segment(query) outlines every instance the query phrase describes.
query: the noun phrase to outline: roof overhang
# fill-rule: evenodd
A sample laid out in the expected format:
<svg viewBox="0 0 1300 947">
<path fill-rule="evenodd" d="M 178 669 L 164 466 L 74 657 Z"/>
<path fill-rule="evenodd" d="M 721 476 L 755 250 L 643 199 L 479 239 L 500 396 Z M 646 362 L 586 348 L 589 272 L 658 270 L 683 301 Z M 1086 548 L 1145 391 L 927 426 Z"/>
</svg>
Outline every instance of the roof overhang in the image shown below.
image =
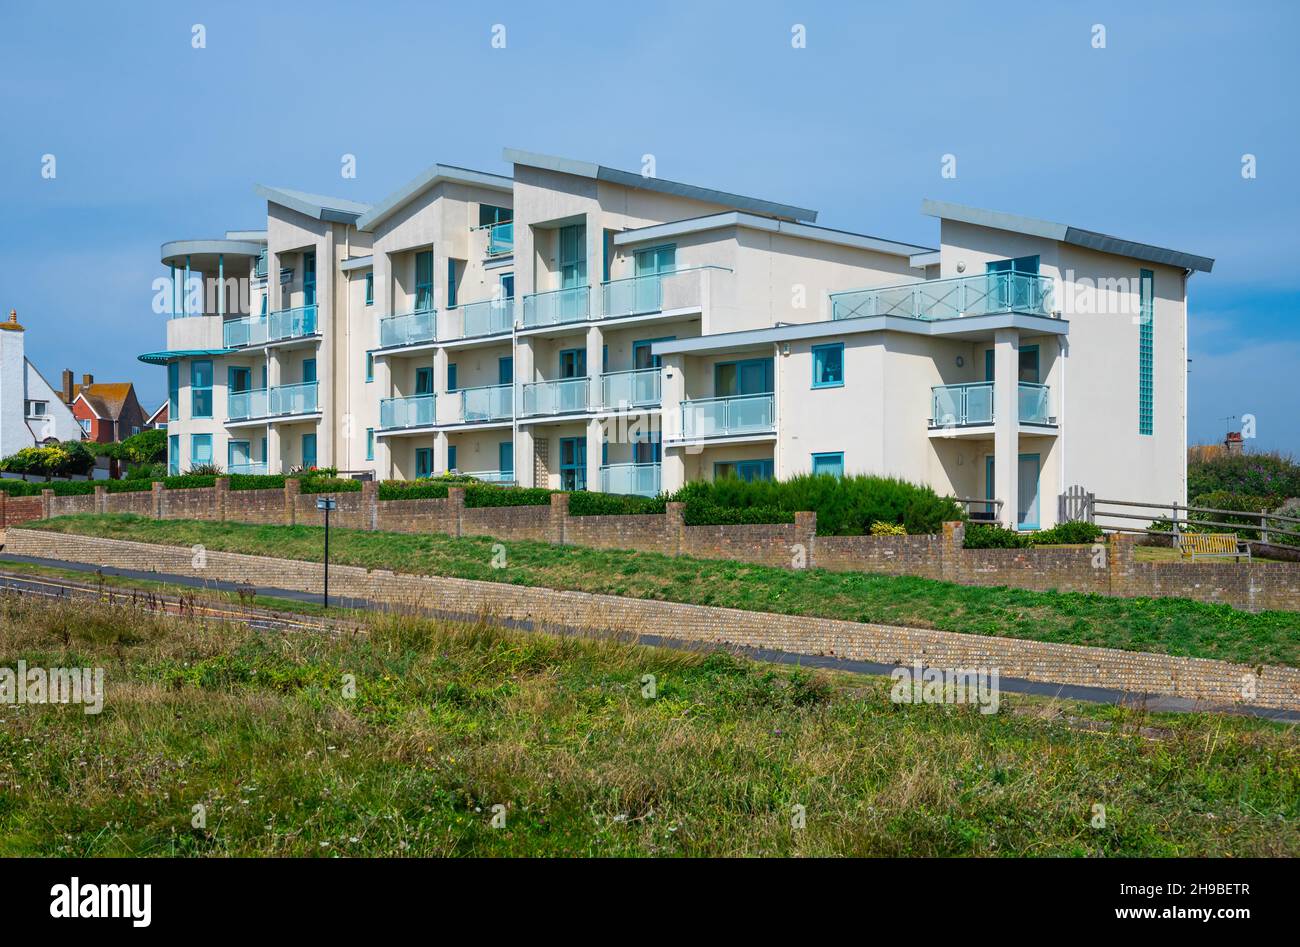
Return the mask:
<svg viewBox="0 0 1300 947">
<path fill-rule="evenodd" d="M 978 226 L 1030 235 L 1081 247 L 1096 251 L 1194 271 L 1211 272 L 1214 260 L 1210 258 L 1133 241 L 1053 222 L 951 203 L 927 199 L 922 202 L 922 213 L 942 219 L 962 222 Z"/>
<path fill-rule="evenodd" d="M 182 268 L 187 265 L 201 272 L 215 271 L 222 261 L 234 258 L 256 258 L 264 248 L 263 244 L 249 240 L 235 239 L 211 239 L 207 240 L 177 240 L 162 244 L 160 254 L 162 265 Z"/>
<path fill-rule="evenodd" d="M 619 170 L 588 162 L 506 148 L 503 152 L 504 160 L 515 164 L 617 184 L 628 187 L 668 194 L 786 219 L 811 223 L 817 219 L 817 211 L 809 209 L 666 180 L 637 173 Z"/>
<path fill-rule="evenodd" d="M 652 343 L 652 355 L 701 355 L 764 350 L 783 342 L 820 339 L 887 331 L 946 338 L 978 338 L 1000 328 L 1014 328 L 1040 335 L 1068 335 L 1069 323 L 1063 319 L 1012 313 L 929 321 L 892 316 L 874 316 L 836 320 L 828 320 Z"/>
<path fill-rule="evenodd" d="M 181 350 L 174 350 L 146 353 L 138 356 L 138 360 L 147 364 L 161 365 L 187 358 L 216 356 L 232 354 L 240 350 L 225 348 L 217 349 Z"/>
<path fill-rule="evenodd" d="M 895 242 L 875 237 L 808 224 L 774 219 L 736 211 L 722 213 L 617 232 L 612 239 L 616 247 L 734 227 L 742 227 L 899 256 L 910 257 L 915 254 L 936 252 L 929 248 Z"/>
<path fill-rule="evenodd" d="M 356 220 L 356 224 L 359 230 L 368 232 L 383 222 L 420 194 L 439 183 L 450 182 L 487 188 L 508 194 L 513 192 L 513 181 L 510 177 L 435 163 Z"/>
<path fill-rule="evenodd" d="M 312 194 L 284 188 L 255 184 L 254 193 L 268 201 L 290 209 L 309 217 L 326 222 L 353 224 L 363 215 L 370 211 L 370 205 L 344 199 Z"/>
</svg>

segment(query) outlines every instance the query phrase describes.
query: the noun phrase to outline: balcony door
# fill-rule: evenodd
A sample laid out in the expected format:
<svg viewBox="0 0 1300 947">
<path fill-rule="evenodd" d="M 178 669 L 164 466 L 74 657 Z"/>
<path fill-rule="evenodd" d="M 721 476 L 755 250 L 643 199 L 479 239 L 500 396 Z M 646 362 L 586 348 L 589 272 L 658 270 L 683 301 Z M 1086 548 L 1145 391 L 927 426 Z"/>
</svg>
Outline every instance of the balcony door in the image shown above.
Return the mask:
<svg viewBox="0 0 1300 947">
<path fill-rule="evenodd" d="M 433 306 L 433 254 L 431 250 L 418 252 L 415 256 L 415 296 L 414 311 L 418 312 L 431 310 Z"/>
<path fill-rule="evenodd" d="M 1018 485 L 1016 525 L 1018 529 L 1030 530 L 1039 528 L 1041 520 L 1040 476 L 1041 470 L 1041 458 L 1039 453 L 1018 454 Z M 985 499 L 995 499 L 996 479 L 995 457 L 988 454 L 985 459 Z M 996 507 L 991 503 L 985 508 L 989 514 L 996 515 Z"/>
<path fill-rule="evenodd" d="M 716 397 L 726 397 L 772 393 L 773 389 L 773 362 L 771 358 L 732 362 L 719 363 L 715 365 L 714 392 Z"/>
<path fill-rule="evenodd" d="M 250 442 L 246 440 L 233 440 L 228 443 L 228 459 L 227 472 L 239 470 L 247 470 L 248 465 L 252 463 Z"/>
<path fill-rule="evenodd" d="M 560 489 L 567 491 L 586 490 L 586 437 L 581 437 L 560 438 Z"/>
<path fill-rule="evenodd" d="M 304 253 L 303 262 L 304 269 L 303 278 L 303 284 L 304 306 L 312 306 L 316 304 L 316 256 L 315 252 Z"/>
<path fill-rule="evenodd" d="M 587 285 L 586 236 L 586 224 L 577 224 L 560 228 L 558 236 L 559 248 L 560 289 L 571 289 Z"/>
<path fill-rule="evenodd" d="M 246 367 L 232 366 L 228 368 L 228 387 L 230 393 L 238 393 L 250 390 L 251 386 L 251 369 Z"/>
<path fill-rule="evenodd" d="M 1039 274 L 1040 259 L 1038 255 L 1017 258 L 989 261 L 986 265 L 988 288 L 988 304 L 987 311 L 992 312 L 1028 307 L 1036 286 L 1036 281 L 1016 279 L 1015 276 L 1035 276 Z"/>
<path fill-rule="evenodd" d="M 653 312 L 662 309 L 661 275 L 675 271 L 675 246 L 670 245 L 637 251 L 634 257 L 634 273 L 637 278 L 634 284 L 634 312 Z"/>
<path fill-rule="evenodd" d="M 315 433 L 302 434 L 301 446 L 302 460 L 302 465 L 304 469 L 310 469 L 317 466 L 317 437 Z"/>
</svg>

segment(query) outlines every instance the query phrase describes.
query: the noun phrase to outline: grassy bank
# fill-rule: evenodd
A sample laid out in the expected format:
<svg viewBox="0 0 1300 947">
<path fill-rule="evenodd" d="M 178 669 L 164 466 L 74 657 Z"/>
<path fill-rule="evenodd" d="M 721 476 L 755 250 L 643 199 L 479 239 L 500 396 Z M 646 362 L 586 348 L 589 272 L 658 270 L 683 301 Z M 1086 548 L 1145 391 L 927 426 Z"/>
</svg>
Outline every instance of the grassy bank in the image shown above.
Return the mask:
<svg viewBox="0 0 1300 947">
<path fill-rule="evenodd" d="M 1228 660 L 1246 664 L 1300 664 L 1300 612 L 1246 613 L 1229 607 L 1177 599 L 1126 599 L 1091 595 L 963 586 L 924 579 L 821 571 L 796 571 L 739 563 L 627 551 L 605 551 L 521 541 L 507 544 L 506 568 L 493 568 L 493 540 L 336 529 L 331 532 L 331 560 L 339 564 L 758 610 L 785 614 L 815 616 Z M 201 543 L 209 549 L 319 561 L 323 544 L 322 528 L 151 519 L 137 516 L 87 514 L 56 518 L 31 526 L 63 532 L 186 546 Z"/>
<path fill-rule="evenodd" d="M 356 638 L 263 633 L 106 606 L 64 605 L 0 596 L 0 666 L 100 666 L 106 671 L 107 695 L 101 715 L 86 715 L 75 705 L 0 706 L 0 855 L 958 855 L 1300 855 L 1300 743 L 1292 730 L 1256 721 L 1193 715 L 1165 717 L 1006 695 L 996 716 L 968 707 L 892 704 L 887 679 L 820 676 L 714 655 L 387 618 Z M 794 805 L 806 807 L 806 828 L 790 825 Z M 506 806 L 505 828 L 489 823 L 496 805 Z M 205 828 L 192 827 L 195 805 L 205 806 Z M 1090 826 L 1097 805 L 1105 806 L 1105 828 Z M 657 696 L 642 696 L 647 674 L 656 677 Z M 344 694 L 344 674 L 355 678 L 355 696 Z"/>
</svg>

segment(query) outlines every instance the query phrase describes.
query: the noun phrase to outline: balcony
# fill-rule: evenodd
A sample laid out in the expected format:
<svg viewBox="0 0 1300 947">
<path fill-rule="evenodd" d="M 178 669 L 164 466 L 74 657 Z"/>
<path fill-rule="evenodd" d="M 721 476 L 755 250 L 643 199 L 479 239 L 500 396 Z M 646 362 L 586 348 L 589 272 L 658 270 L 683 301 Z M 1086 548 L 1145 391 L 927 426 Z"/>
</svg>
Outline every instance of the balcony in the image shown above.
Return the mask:
<svg viewBox="0 0 1300 947">
<path fill-rule="evenodd" d="M 658 407 L 661 402 L 661 371 L 657 368 L 607 373 L 601 375 L 602 405 L 605 409 L 617 409 L 623 407 Z"/>
<path fill-rule="evenodd" d="M 682 403 L 682 434 L 686 439 L 774 433 L 774 421 L 774 395 L 769 393 L 689 400 Z"/>
<path fill-rule="evenodd" d="M 380 403 L 380 430 L 386 430 L 431 427 L 435 422 L 435 394 L 422 394 L 414 396 L 382 399 Z"/>
<path fill-rule="evenodd" d="M 461 423 L 507 421 L 513 419 L 513 385 L 508 384 L 461 389 L 450 394 L 458 397 L 456 402 L 458 410 L 456 421 Z"/>
<path fill-rule="evenodd" d="M 1054 284 L 1049 277 L 1008 271 L 940 280 L 930 280 L 895 286 L 857 290 L 830 295 L 833 319 L 887 316 L 933 321 L 1011 312 L 1050 317 Z"/>
<path fill-rule="evenodd" d="M 240 464 L 230 464 L 225 472 L 234 475 L 266 475 L 268 472 L 268 465 L 264 462 L 251 462 Z"/>
<path fill-rule="evenodd" d="M 228 422 L 311 414 L 318 411 L 318 382 L 309 382 L 298 384 L 236 392 L 231 392 L 228 397 Z"/>
<path fill-rule="evenodd" d="M 487 253 L 489 257 L 509 255 L 513 253 L 513 222 L 503 222 L 489 226 Z"/>
<path fill-rule="evenodd" d="M 656 463 L 627 463 L 606 465 L 600 468 L 601 492 L 627 495 L 656 496 L 660 491 L 661 464 Z"/>
<path fill-rule="evenodd" d="M 241 348 L 312 336 L 317 333 L 317 305 L 312 305 L 291 309 L 275 311 L 264 315 L 248 316 L 223 323 L 223 341 L 226 348 Z"/>
<path fill-rule="evenodd" d="M 932 409 L 930 429 L 991 425 L 995 418 L 993 381 L 932 387 Z M 1050 392 L 1048 386 L 1020 381 L 1018 385 L 1019 422 L 1027 424 L 1050 425 L 1055 421 L 1050 413 Z"/>
<path fill-rule="evenodd" d="M 515 484 L 514 470 L 486 470 L 484 471 L 472 471 L 464 472 L 464 476 L 469 476 L 488 483 L 505 484 Z"/>
<path fill-rule="evenodd" d="M 513 328 L 514 300 L 502 298 L 462 304 L 456 309 L 461 315 L 461 326 L 460 337 L 465 339 L 481 337 L 511 332 Z"/>
<path fill-rule="evenodd" d="M 701 309 L 705 295 L 706 270 L 716 269 L 720 272 L 730 272 L 719 267 L 693 267 L 670 272 L 646 275 L 606 282 L 601 285 L 602 295 L 601 311 L 604 317 L 616 317 L 669 311 Z"/>
<path fill-rule="evenodd" d="M 590 380 L 586 377 L 527 384 L 523 385 L 523 407 L 522 414 L 526 416 L 543 416 L 585 412 L 589 406 Z"/>
<path fill-rule="evenodd" d="M 433 342 L 436 338 L 436 309 L 423 309 L 404 314 L 390 316 L 380 320 L 380 348 L 406 346 Z"/>
<path fill-rule="evenodd" d="M 547 292 L 525 295 L 523 301 L 523 329 L 566 324 L 590 319 L 590 286 L 581 286 Z"/>
</svg>

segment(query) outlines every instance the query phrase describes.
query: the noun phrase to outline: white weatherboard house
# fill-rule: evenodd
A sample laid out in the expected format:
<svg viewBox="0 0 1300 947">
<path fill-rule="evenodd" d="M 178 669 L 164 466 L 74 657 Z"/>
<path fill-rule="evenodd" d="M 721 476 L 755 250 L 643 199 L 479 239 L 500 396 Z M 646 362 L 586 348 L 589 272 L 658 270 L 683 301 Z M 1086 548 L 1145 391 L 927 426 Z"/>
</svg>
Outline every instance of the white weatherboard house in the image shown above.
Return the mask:
<svg viewBox="0 0 1300 947">
<path fill-rule="evenodd" d="M 506 149 L 510 177 L 435 164 L 377 206 L 265 186 L 266 229 L 166 244 L 161 257 L 181 285 L 203 284 L 168 322 L 167 350 L 140 356 L 169 370 L 169 462 L 174 471 L 211 461 L 231 471 L 278 472 L 316 465 L 388 478 L 416 478 L 453 470 L 519 485 L 654 494 L 695 479 L 781 477 L 808 472 L 889 474 L 931 485 L 941 492 L 989 504 L 1006 524 L 1035 529 L 1057 521 L 1057 497 L 1073 484 L 1114 499 L 1186 502 L 1187 280 L 1211 260 L 1059 224 L 927 200 L 921 210 L 939 221 L 938 249 L 816 226 L 816 211 L 566 159 Z"/>
<path fill-rule="evenodd" d="M 16 311 L 11 310 L 7 322 L 0 323 L 0 458 L 7 457 L 26 447 L 39 446 L 47 440 L 76 441 L 81 439 L 82 432 L 78 422 L 57 391 L 48 383 L 25 355 L 25 328 L 19 323 Z"/>
</svg>

